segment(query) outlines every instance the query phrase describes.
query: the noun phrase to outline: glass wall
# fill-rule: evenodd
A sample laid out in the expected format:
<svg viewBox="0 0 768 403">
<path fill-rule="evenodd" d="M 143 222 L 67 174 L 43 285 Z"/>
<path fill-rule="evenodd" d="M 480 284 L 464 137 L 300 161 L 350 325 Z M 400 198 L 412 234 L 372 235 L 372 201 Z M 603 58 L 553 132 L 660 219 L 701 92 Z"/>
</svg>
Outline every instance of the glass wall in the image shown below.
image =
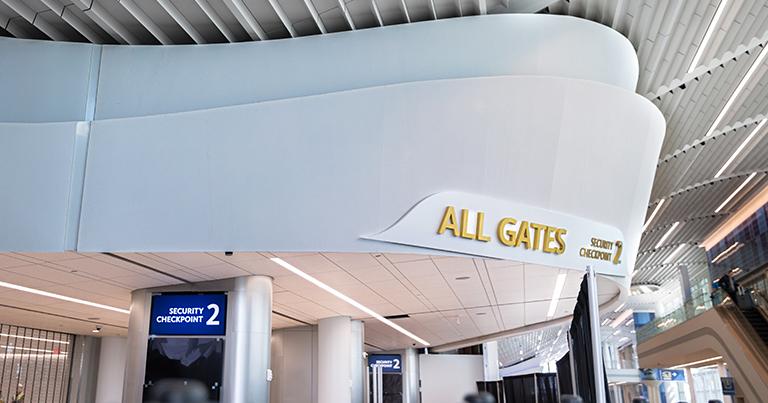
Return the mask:
<svg viewBox="0 0 768 403">
<path fill-rule="evenodd" d="M 0 401 L 7 403 L 17 402 L 30 403 L 37 403 L 66 402 L 68 389 L 71 360 L 71 348 L 73 344 L 74 336 L 70 334 L 0 324 Z"/>
</svg>

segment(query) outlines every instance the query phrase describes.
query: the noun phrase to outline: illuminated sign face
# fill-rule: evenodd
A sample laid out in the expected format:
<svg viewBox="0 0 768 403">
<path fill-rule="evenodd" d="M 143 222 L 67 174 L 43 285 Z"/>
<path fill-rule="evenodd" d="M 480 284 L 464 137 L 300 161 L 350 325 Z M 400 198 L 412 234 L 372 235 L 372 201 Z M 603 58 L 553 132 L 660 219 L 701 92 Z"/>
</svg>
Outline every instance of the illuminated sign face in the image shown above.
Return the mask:
<svg viewBox="0 0 768 403">
<path fill-rule="evenodd" d="M 566 246 L 564 237 L 567 233 L 567 229 L 524 220 L 519 221 L 510 217 L 504 217 L 496 225 L 496 235 L 500 243 L 509 247 L 521 247 L 535 251 L 540 251 L 547 253 L 561 254 L 565 252 Z M 491 237 L 484 234 L 485 222 L 485 213 L 481 212 L 476 213 L 474 229 L 468 228 L 469 214 L 469 209 L 461 209 L 461 220 L 457 221 L 456 209 L 452 206 L 447 206 L 439 226 L 437 233 L 442 234 L 447 231 L 457 237 L 486 242 L 491 241 Z"/>
<path fill-rule="evenodd" d="M 168 294 L 154 295 L 152 298 L 150 330 L 150 335 L 225 335 L 226 329 L 226 293 L 196 294 L 172 293 Z"/>
<path fill-rule="evenodd" d="M 364 237 L 368 239 L 477 256 L 517 261 L 548 266 L 584 270 L 588 264 L 600 274 L 623 277 L 629 276 L 628 266 L 622 258 L 624 245 L 622 233 L 617 228 L 580 217 L 491 197 L 460 192 L 441 192 L 423 199 L 396 222 L 382 232 Z"/>
</svg>

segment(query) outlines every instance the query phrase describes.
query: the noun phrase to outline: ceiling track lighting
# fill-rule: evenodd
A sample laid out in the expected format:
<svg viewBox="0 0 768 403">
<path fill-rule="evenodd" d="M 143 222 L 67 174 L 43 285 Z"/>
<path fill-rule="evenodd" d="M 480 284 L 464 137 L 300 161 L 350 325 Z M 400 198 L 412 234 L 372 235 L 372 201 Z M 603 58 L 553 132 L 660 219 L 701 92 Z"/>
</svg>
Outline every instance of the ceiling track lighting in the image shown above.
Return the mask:
<svg viewBox="0 0 768 403">
<path fill-rule="evenodd" d="M 547 319 L 551 319 L 555 316 L 557 305 L 560 299 L 565 283 L 567 277 L 567 273 L 560 273 L 557 278 L 550 303 L 547 315 Z"/>
</svg>

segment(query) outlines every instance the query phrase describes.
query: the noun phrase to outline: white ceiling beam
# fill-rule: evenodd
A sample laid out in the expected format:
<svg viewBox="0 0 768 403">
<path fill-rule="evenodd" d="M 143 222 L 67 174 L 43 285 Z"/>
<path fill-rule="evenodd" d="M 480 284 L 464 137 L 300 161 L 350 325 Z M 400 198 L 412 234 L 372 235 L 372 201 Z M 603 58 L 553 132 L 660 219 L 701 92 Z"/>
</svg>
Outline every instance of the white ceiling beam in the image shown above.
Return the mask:
<svg viewBox="0 0 768 403">
<path fill-rule="evenodd" d="M 455 4 L 456 4 L 458 10 L 459 16 L 463 17 L 464 16 L 462 7 L 461 2 L 461 0 L 455 0 Z"/>
<path fill-rule="evenodd" d="M 383 20 L 380 11 L 376 2 L 376 0 L 371 0 L 371 5 L 374 15 L 376 18 L 379 25 L 380 26 L 384 26 Z"/>
<path fill-rule="evenodd" d="M 216 27 L 229 42 L 235 42 L 236 40 L 235 36 L 219 15 L 210 5 L 206 0 L 195 0 L 198 5 L 206 16 L 211 20 Z"/>
<path fill-rule="evenodd" d="M 405 17 L 407 22 L 410 23 L 411 23 L 411 19 L 409 13 L 407 5 L 406 0 L 400 0 L 400 5 Z"/>
<path fill-rule="evenodd" d="M 118 3 L 121 5 L 163 45 L 169 45 L 174 43 L 159 27 L 154 21 L 150 19 L 144 11 L 132 0 L 118 0 Z"/>
<path fill-rule="evenodd" d="M 487 5 L 486 0 L 478 0 L 478 9 L 480 14 L 483 15 L 487 14 Z"/>
<path fill-rule="evenodd" d="M 267 40 L 268 38 L 265 32 L 248 8 L 243 2 L 242 0 L 224 0 L 224 2 L 240 23 L 252 39 Z"/>
<path fill-rule="evenodd" d="M 36 12 L 26 4 L 19 0 L 1 0 L 5 4 L 18 14 L 53 40 L 62 41 L 70 40 L 63 33 L 43 19 L 37 16 L 41 13 Z"/>
<path fill-rule="evenodd" d="M 326 34 L 327 31 L 323 22 L 320 17 L 318 12 L 311 0 L 303 0 L 310 13 L 312 17 L 319 29 L 322 34 Z"/>
<path fill-rule="evenodd" d="M 87 39 L 91 42 L 99 44 L 104 42 L 100 35 L 76 16 L 69 8 L 72 4 L 65 6 L 58 0 L 39 0 L 56 14 Z"/>
<path fill-rule="evenodd" d="M 351 29 L 354 30 L 356 29 L 350 13 L 346 5 L 346 0 L 338 0 L 338 3 L 343 14 Z"/>
<path fill-rule="evenodd" d="M 175 6 L 170 0 L 156 0 L 160 5 L 193 40 L 195 43 L 199 44 L 206 43 L 205 39 L 202 36 Z"/>
<path fill-rule="evenodd" d="M 275 12 L 291 36 L 292 37 L 296 37 L 298 36 L 294 27 L 292 23 L 277 0 L 268 0 L 268 2 Z"/>
<path fill-rule="evenodd" d="M 121 43 L 125 43 L 133 45 L 140 44 L 140 42 L 128 29 L 114 18 L 101 4 L 91 0 L 75 0 L 83 12 L 117 41 Z"/>
<path fill-rule="evenodd" d="M 15 25 L 10 24 L 14 18 L 5 15 L 0 13 L 0 27 L 1 27 L 12 35 L 17 38 L 22 38 L 23 34 L 16 29 Z"/>
</svg>

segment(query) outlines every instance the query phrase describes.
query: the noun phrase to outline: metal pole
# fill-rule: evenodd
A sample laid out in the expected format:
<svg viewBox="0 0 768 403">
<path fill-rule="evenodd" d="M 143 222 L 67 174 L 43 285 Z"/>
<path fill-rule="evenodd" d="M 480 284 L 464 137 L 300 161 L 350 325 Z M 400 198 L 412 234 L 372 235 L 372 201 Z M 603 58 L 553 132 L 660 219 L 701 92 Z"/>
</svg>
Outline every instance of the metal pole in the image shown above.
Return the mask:
<svg viewBox="0 0 768 403">
<path fill-rule="evenodd" d="M 588 295 L 590 318 L 590 324 L 593 359 L 595 393 L 596 403 L 606 403 L 603 363 L 602 356 L 600 328 L 601 328 L 597 284 L 595 271 L 591 266 L 587 266 L 588 280 Z"/>
<path fill-rule="evenodd" d="M 372 377 L 372 386 L 373 384 L 372 391 L 373 403 L 380 403 L 378 396 L 378 392 L 379 388 L 378 383 L 377 368 L 377 364 L 374 364 L 371 369 L 372 374 L 371 379 Z"/>
<path fill-rule="evenodd" d="M 378 378 L 377 382 L 378 384 L 378 401 L 379 403 L 383 403 L 383 366 L 378 366 L 377 370 L 378 372 L 377 376 Z"/>
<path fill-rule="evenodd" d="M 573 341 L 569 330 L 567 333 L 567 338 L 569 349 L 569 356 L 570 372 L 572 385 L 572 389 L 571 393 L 574 395 L 578 395 L 578 386 L 576 382 L 576 375 L 575 368 L 573 350 L 574 352 L 573 345 Z"/>
<path fill-rule="evenodd" d="M 371 395 L 370 366 L 366 366 L 365 377 L 365 403 L 373 403 L 371 400 Z"/>
</svg>

